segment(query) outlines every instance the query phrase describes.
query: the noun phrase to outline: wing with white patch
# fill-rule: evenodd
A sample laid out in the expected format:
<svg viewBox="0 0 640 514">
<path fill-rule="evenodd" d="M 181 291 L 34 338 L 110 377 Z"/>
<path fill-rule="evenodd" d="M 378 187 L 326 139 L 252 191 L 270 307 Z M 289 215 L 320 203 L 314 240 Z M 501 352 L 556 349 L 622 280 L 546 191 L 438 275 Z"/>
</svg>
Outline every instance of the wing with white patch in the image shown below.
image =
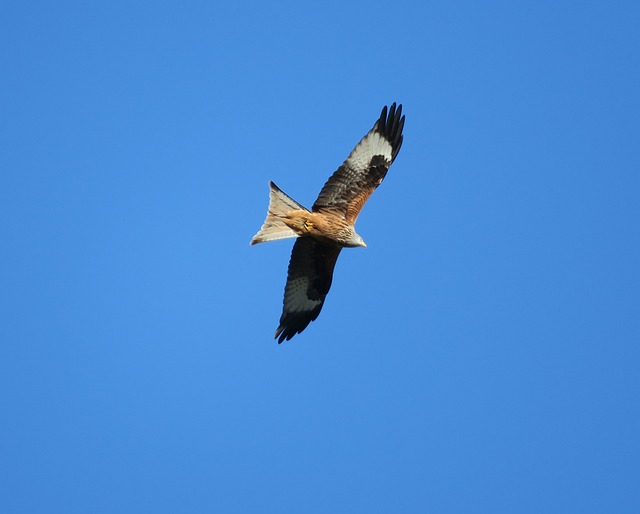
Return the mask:
<svg viewBox="0 0 640 514">
<path fill-rule="evenodd" d="M 331 286 L 334 268 L 341 248 L 337 246 L 324 243 L 310 237 L 300 237 L 294 244 L 288 270 L 288 274 L 283 303 L 283 310 L 279 326 L 274 335 L 281 344 L 285 339 L 289 340 L 297 333 L 301 333 L 311 322 L 317 318 L 322 308 L 326 296 Z"/>
<path fill-rule="evenodd" d="M 347 221 L 354 223 L 364 205 L 375 189 L 379 186 L 399 151 L 403 140 L 402 132 L 405 118 L 402 114 L 402 104 L 397 107 L 394 102 L 387 113 L 387 105 L 383 108 L 380 117 L 366 136 L 359 142 L 345 161 L 334 173 L 325 184 L 312 208 L 313 211 L 325 210 L 336 210 L 342 212 Z"/>
</svg>

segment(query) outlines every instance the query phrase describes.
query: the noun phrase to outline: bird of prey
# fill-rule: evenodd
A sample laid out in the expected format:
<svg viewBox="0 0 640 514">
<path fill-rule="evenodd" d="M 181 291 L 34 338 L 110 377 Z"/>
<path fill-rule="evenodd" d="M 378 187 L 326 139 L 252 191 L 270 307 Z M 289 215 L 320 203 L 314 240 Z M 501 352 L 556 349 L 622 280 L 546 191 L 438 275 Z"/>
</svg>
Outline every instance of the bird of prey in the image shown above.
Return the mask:
<svg viewBox="0 0 640 514">
<path fill-rule="evenodd" d="M 403 142 L 402 134 L 405 118 L 402 114 L 402 106 L 393 103 L 389 109 L 385 106 L 373 127 L 358 143 L 344 162 L 326 182 L 311 209 L 307 209 L 280 190 L 273 182 L 269 182 L 270 190 L 270 201 L 266 219 L 260 230 L 251 241 L 251 245 L 286 238 L 297 238 L 292 250 L 283 302 L 283 311 L 274 338 L 278 338 L 278 343 L 289 340 L 297 333 L 301 333 L 319 314 L 331 285 L 334 268 L 341 250 L 345 247 L 366 247 L 365 241 L 355 231 L 354 225 L 362 208 L 375 189 L 379 186 L 397 155 Z"/>
</svg>

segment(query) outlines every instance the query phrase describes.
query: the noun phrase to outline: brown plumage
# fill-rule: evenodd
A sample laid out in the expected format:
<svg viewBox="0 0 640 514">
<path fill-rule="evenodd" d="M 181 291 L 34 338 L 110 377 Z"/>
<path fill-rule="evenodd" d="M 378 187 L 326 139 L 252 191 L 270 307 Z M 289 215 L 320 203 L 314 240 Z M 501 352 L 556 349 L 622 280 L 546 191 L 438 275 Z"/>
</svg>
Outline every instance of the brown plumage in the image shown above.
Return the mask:
<svg viewBox="0 0 640 514">
<path fill-rule="evenodd" d="M 364 205 L 375 189 L 379 186 L 399 151 L 403 141 L 402 132 L 405 118 L 402 114 L 402 106 L 393 103 L 388 111 L 386 105 L 373 127 L 354 148 L 349 156 L 324 185 L 310 211 L 281 191 L 274 183 L 270 182 L 270 202 L 267 217 L 261 229 L 251 241 L 251 245 L 274 240 L 288 238 L 297 238 L 291 255 L 280 323 L 275 335 L 280 343 L 303 331 L 319 314 L 331 285 L 335 264 L 342 247 L 367 246 L 356 232 L 354 225 Z"/>
</svg>

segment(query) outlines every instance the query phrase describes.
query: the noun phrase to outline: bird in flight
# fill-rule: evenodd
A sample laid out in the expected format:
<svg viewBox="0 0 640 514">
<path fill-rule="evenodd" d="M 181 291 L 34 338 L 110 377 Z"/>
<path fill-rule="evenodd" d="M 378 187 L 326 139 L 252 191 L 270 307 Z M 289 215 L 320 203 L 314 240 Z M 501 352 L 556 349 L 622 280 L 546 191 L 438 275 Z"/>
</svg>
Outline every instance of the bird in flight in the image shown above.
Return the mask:
<svg viewBox="0 0 640 514">
<path fill-rule="evenodd" d="M 403 141 L 402 134 L 405 118 L 402 114 L 402 105 L 393 103 L 389 109 L 385 106 L 373 127 L 358 143 L 344 162 L 326 182 L 311 209 L 307 209 L 284 193 L 273 182 L 269 182 L 270 200 L 266 219 L 260 230 L 251 241 L 251 245 L 287 238 L 297 238 L 292 251 L 284 295 L 282 316 L 274 337 L 281 343 L 301 332 L 318 317 L 331 285 L 335 264 L 343 247 L 367 247 L 361 236 L 356 233 L 354 226 L 360 211 L 373 192 L 381 183 L 399 151 Z"/>
</svg>

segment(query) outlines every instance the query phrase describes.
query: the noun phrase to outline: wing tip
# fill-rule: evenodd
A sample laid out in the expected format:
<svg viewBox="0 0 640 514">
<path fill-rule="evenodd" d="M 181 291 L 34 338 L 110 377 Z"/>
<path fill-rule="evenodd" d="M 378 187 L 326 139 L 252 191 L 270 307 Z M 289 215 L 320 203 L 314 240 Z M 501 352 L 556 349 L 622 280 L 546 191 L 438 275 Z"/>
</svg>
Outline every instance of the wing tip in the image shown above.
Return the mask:
<svg viewBox="0 0 640 514">
<path fill-rule="evenodd" d="M 280 325 L 276 331 L 274 335 L 274 339 L 278 339 L 279 335 L 280 336 L 284 329 L 284 325 Z M 284 340 L 284 334 L 283 334 L 278 341 L 278 344 L 281 344 Z"/>
<path fill-rule="evenodd" d="M 301 333 L 308 326 L 312 319 L 300 320 L 294 318 L 282 321 L 274 335 L 274 339 L 278 339 L 278 344 L 291 340 L 295 335 Z"/>
<path fill-rule="evenodd" d="M 321 305 L 307 312 L 292 312 L 286 313 L 284 311 L 280 321 L 280 324 L 274 335 L 274 339 L 278 339 L 278 344 L 281 344 L 282 342 L 291 340 L 296 334 L 300 334 L 309 326 L 311 322 L 316 320 L 323 306 Z"/>
<path fill-rule="evenodd" d="M 296 331 L 298 330 L 293 329 L 284 324 L 279 326 L 274 335 L 274 339 L 277 339 L 278 344 L 282 344 L 286 339 L 287 341 L 293 338 L 296 333 L 300 333 L 302 330 Z"/>
<path fill-rule="evenodd" d="M 405 121 L 405 117 L 402 113 L 402 104 L 397 104 L 394 101 L 389 108 L 387 105 L 383 106 L 379 119 L 376 123 L 375 129 L 387 139 L 392 147 L 392 161 L 395 160 L 403 141 L 403 130 Z"/>
</svg>

